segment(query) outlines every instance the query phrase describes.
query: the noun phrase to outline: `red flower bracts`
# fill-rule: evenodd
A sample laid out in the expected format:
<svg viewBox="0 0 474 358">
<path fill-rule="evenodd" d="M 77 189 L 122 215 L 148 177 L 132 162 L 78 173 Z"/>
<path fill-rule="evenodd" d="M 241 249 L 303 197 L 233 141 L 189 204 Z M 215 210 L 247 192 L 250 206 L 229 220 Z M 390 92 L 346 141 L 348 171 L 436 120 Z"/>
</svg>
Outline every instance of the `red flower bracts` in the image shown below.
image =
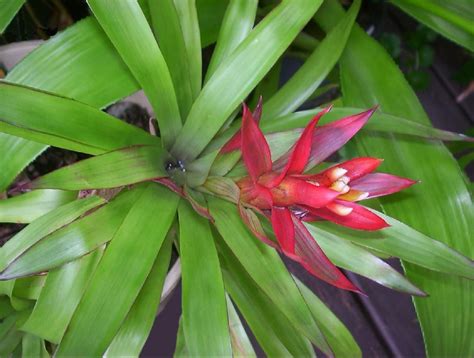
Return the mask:
<svg viewBox="0 0 474 358">
<path fill-rule="evenodd" d="M 240 211 L 244 221 L 259 238 L 281 250 L 286 256 L 298 262 L 313 275 L 335 286 L 345 289 L 360 292 L 326 256 L 303 223 L 305 221 L 328 220 L 337 224 L 360 230 L 378 230 L 389 226 L 384 220 L 357 202 L 366 199 L 391 194 L 412 185 L 416 181 L 387 174 L 373 172 L 383 160 L 368 157 L 356 158 L 333 166 L 317 174 L 302 174 L 308 165 L 313 166 L 321 162 L 336 151 L 358 132 L 371 116 L 375 109 L 341 119 L 320 127 L 316 127 L 318 121 L 330 108 L 323 110 L 311 120 L 296 143 L 284 156 L 272 163 L 269 145 L 258 125 L 261 109 L 256 109 L 257 119 L 244 104 L 242 126 L 240 133 L 235 135 L 224 148 L 226 152 L 241 148 L 243 160 L 249 175 L 236 182 L 240 189 Z M 246 213 L 248 207 L 260 212 L 270 218 L 278 244 L 264 237 L 261 229 L 257 231 Z"/>
</svg>

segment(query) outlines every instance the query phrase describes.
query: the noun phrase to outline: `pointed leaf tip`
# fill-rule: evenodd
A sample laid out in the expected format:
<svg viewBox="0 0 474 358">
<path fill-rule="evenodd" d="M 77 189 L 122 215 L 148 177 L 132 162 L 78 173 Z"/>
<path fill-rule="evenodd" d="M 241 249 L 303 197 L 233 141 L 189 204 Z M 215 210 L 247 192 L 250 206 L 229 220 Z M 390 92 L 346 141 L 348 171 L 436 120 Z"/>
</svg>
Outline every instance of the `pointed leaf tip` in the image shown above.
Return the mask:
<svg viewBox="0 0 474 358">
<path fill-rule="evenodd" d="M 296 217 L 292 215 L 295 233 L 295 255 L 289 257 L 298 262 L 309 272 L 315 276 L 336 287 L 365 295 L 362 290 L 357 287 L 333 264 L 322 250 L 304 224 Z"/>
<path fill-rule="evenodd" d="M 241 133 L 241 147 L 243 159 L 250 176 L 255 183 L 261 175 L 271 170 L 272 166 L 271 155 L 269 146 L 264 136 L 249 109 L 244 103 L 243 106 L 243 113 Z"/>
</svg>

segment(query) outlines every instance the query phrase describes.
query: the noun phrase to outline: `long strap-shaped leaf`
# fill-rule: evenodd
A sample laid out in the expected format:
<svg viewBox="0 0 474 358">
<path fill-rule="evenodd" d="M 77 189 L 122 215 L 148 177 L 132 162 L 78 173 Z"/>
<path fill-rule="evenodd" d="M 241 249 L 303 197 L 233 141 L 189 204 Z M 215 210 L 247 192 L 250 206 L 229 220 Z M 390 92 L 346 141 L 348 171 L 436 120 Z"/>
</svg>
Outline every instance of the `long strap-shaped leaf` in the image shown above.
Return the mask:
<svg viewBox="0 0 474 358">
<path fill-rule="evenodd" d="M 228 324 L 226 302 L 219 262 L 210 226 L 208 221 L 195 213 L 190 205 L 186 202 L 181 202 L 179 209 L 180 237 L 180 253 L 182 272 L 182 290 L 183 326 L 187 349 L 192 356 L 232 356 L 232 351 Z"/>
<path fill-rule="evenodd" d="M 175 156 L 182 160 L 188 160 L 196 158 L 223 124 L 227 118 L 244 99 L 275 63 L 294 38 L 309 20 L 321 3 L 321 0 L 283 0 L 271 13 L 254 28 L 248 36 L 220 66 L 209 81 L 204 87 L 194 104 L 183 128 L 172 151 Z"/>
<path fill-rule="evenodd" d="M 374 232 L 363 232 L 349 229 L 329 223 L 321 222 L 315 224 L 317 233 L 321 231 L 331 233 L 378 252 L 391 256 L 398 257 L 406 261 L 431 270 L 441 272 L 447 274 L 460 276 L 470 279 L 474 279 L 474 262 L 470 259 L 442 242 L 435 240 L 408 226 L 399 221 L 380 212 L 373 211 L 383 218 L 391 226 L 383 230 Z"/>
<path fill-rule="evenodd" d="M 201 89 L 202 83 L 202 62 L 201 47 L 200 30 L 196 6 L 196 0 L 173 0 L 178 14 L 181 29 L 183 36 L 186 53 L 185 59 L 188 63 L 189 75 L 189 79 L 193 100 L 197 97 Z"/>
<path fill-rule="evenodd" d="M 37 336 L 30 334 L 25 334 L 22 339 L 22 356 L 27 357 L 31 357 L 48 358 L 50 357 L 49 353 L 46 348 L 44 340 L 43 340 Z"/>
<path fill-rule="evenodd" d="M 1 81 L 0 86 L 0 95 L 3 101 L 0 110 L 0 131 L 32 140 L 64 148 L 91 154 L 99 154 L 103 152 L 136 144 L 159 144 L 159 140 L 155 137 L 136 127 L 128 124 L 101 111 L 82 103 L 73 100 L 23 86 Z"/>
<path fill-rule="evenodd" d="M 90 356 L 98 356 L 104 353 L 116 334 L 144 284 L 174 218 L 179 198 L 172 192 L 155 184 L 149 184 L 137 201 L 127 217 L 108 246 L 98 266 L 57 350 L 56 355 L 60 357 L 73 355 Z"/>
<path fill-rule="evenodd" d="M 160 49 L 165 59 L 172 78 L 182 119 L 186 117 L 193 103 L 193 94 L 191 89 L 189 63 L 187 56 L 186 48 L 178 14 L 173 0 L 164 0 L 162 1 L 148 0 L 154 33 L 158 41 Z"/>
<path fill-rule="evenodd" d="M 13 136 L 0 132 L 0 153 L 3 153 L 0 157 L 0 166 L 3 170 L 0 174 L 0 192 L 3 192 L 23 169 L 43 151 L 48 147 L 43 144 L 26 140 L 25 139 Z"/>
<path fill-rule="evenodd" d="M 232 350 L 233 356 L 256 357 L 254 349 L 251 343 L 243 323 L 238 314 L 236 309 L 229 296 L 226 294 L 227 309 L 229 322 L 229 331 L 231 336 Z"/>
<path fill-rule="evenodd" d="M 314 226 L 306 225 L 306 226 L 328 257 L 335 265 L 366 277 L 387 287 L 414 295 L 423 296 L 427 296 L 424 292 L 410 282 L 402 275 L 382 260 L 359 246 L 345 240 L 333 234 L 318 229 Z"/>
<path fill-rule="evenodd" d="M 416 122 L 410 118 L 387 114 L 378 109 L 371 117 L 362 130 L 369 130 L 409 135 L 429 139 L 436 139 L 444 141 L 474 141 L 473 138 L 462 134 L 438 129 L 426 124 Z M 321 107 L 309 110 L 301 111 L 282 116 L 269 121 L 265 121 L 261 125 L 262 130 L 267 133 L 284 131 L 295 128 L 304 128 L 313 117 L 323 109 Z M 360 113 L 366 110 L 361 108 L 343 107 L 335 107 L 321 118 L 319 125 L 323 125 L 344 117 Z"/>
<path fill-rule="evenodd" d="M 469 0 L 432 0 L 428 1 L 424 0 L 391 0 L 392 3 L 419 21 L 430 27 L 444 36 L 471 51 L 474 51 L 474 10 L 473 3 Z"/>
<path fill-rule="evenodd" d="M 268 356 L 294 356 L 309 357 L 314 356 L 314 352 L 308 339 L 301 334 L 287 318 L 284 307 L 280 307 L 273 301 L 273 296 L 278 295 L 275 291 L 272 296 L 268 296 L 251 277 L 229 248 L 221 238 L 217 238 L 216 240 L 219 251 L 219 255 L 223 269 L 226 289 L 230 294 L 232 299 L 236 304 L 256 338 L 258 342 Z"/>
<path fill-rule="evenodd" d="M 8 81 L 33 87 L 70 97 L 98 108 L 109 104 L 138 90 L 139 86 L 132 75 L 95 19 L 89 18 L 75 24 L 42 45 L 17 65 L 6 77 Z M 0 166 L 2 170 L 0 177 L 0 191 L 3 191 L 23 168 L 48 146 L 46 145 L 0 133 L 0 152 L 5 154 L 0 157 Z"/>
<path fill-rule="evenodd" d="M 474 214 L 471 197 L 457 163 L 442 143 L 435 142 L 409 141 L 399 136 L 392 136 L 385 138 L 370 135 L 355 141 L 361 154 L 376 156 L 386 159 L 384 165 L 389 171 L 421 180 L 421 184 L 415 187 L 411 196 L 383 201 L 383 207 L 388 214 L 407 223 L 414 228 L 451 246 L 467 256 L 474 256 L 473 230 Z M 371 39 L 359 28 L 355 28 L 341 61 L 341 78 L 345 104 L 355 106 L 370 106 L 377 102 L 385 112 L 411 119 L 423 124 L 430 123 L 418 100 L 401 73 L 385 50 Z M 471 338 L 474 327 L 473 315 L 474 311 L 474 282 L 465 279 L 442 275 L 405 263 L 406 273 L 410 279 L 430 293 L 430 299 L 415 299 L 415 304 L 423 331 L 428 355 L 447 356 L 472 356 L 474 352 L 474 342 Z M 320 14 L 319 23 L 326 29 L 330 28 L 342 12 L 336 1 L 329 1 L 324 12 Z"/>
<path fill-rule="evenodd" d="M 304 298 L 308 305 L 312 315 L 318 323 L 326 337 L 336 357 L 361 357 L 362 353 L 351 333 L 331 310 L 307 287 L 295 277 L 294 278 Z"/>
<path fill-rule="evenodd" d="M 208 67 L 207 69 L 205 83 L 209 80 L 222 61 L 230 55 L 233 51 L 247 36 L 253 27 L 254 25 L 258 4 L 258 0 L 249 0 L 245 1 L 237 0 L 231 0 L 226 10 L 221 28 L 219 32 L 219 36 Z"/>
<path fill-rule="evenodd" d="M 280 309 L 296 329 L 324 352 L 330 353 L 331 351 L 324 337 L 313 319 L 302 297 L 293 280 L 275 250 L 264 244 L 257 239 L 249 232 L 239 216 L 235 205 L 213 197 L 209 197 L 209 207 L 217 228 L 226 243 L 248 273 L 252 278 Z"/>
<path fill-rule="evenodd" d="M 0 222 L 23 223 L 29 223 L 52 210 L 76 199 L 77 197 L 77 193 L 72 191 L 52 190 L 36 190 L 4 200 L 0 200 Z"/>
<path fill-rule="evenodd" d="M 16 250 L 9 255 L 11 264 L 0 274 L 0 279 L 9 279 L 46 271 L 77 259 L 96 249 L 105 243 L 111 240 L 135 203 L 137 199 L 143 192 L 144 188 L 140 186 L 130 190 L 125 190 L 114 198 L 111 202 L 86 216 L 48 235 L 50 231 L 44 233 L 40 232 L 36 235 L 36 231 L 28 232 L 28 227 L 17 235 L 24 235 Z M 40 217 L 37 221 L 44 219 Z"/>
<path fill-rule="evenodd" d="M 55 231 L 68 224 L 89 210 L 106 202 L 104 199 L 97 197 L 91 197 L 69 203 L 54 210 L 36 220 L 8 241 L 0 250 L 0 269 L 2 270 L 16 258 L 45 236 Z"/>
<path fill-rule="evenodd" d="M 77 260 L 63 266 L 48 273 L 45 284 L 30 316 L 26 322 L 22 325 L 21 329 L 25 331 L 36 335 L 53 343 L 58 344 L 65 332 L 71 318 L 86 288 L 86 286 L 99 261 L 102 256 L 103 250 L 99 249 L 92 253 Z"/>
<path fill-rule="evenodd" d="M 265 104 L 263 112 L 263 121 L 289 113 L 295 110 L 309 98 L 322 82 L 337 62 L 342 53 L 352 28 L 360 7 L 360 1 L 356 1 L 344 17 L 327 35 L 312 53 L 302 66 L 280 90 Z"/>
<path fill-rule="evenodd" d="M 4 31 L 7 27 L 10 22 L 22 6 L 25 1 L 26 0 L 3 0 L 0 4 L 1 5 L 0 14 L 0 34 L 3 34 Z"/>
<path fill-rule="evenodd" d="M 141 290 L 120 329 L 105 353 L 104 357 L 131 356 L 138 357 L 142 349 L 148 338 L 151 329 L 155 320 L 162 292 L 163 287 L 170 261 L 172 241 L 168 237 L 163 244 L 155 260 L 153 267 L 148 276 Z"/>
<path fill-rule="evenodd" d="M 81 161 L 74 164 L 57 170 L 37 179 L 29 184 L 32 188 L 50 188 L 72 190 L 92 189 L 103 188 L 112 188 L 148 180 L 159 177 L 166 176 L 165 163 L 167 156 L 166 152 L 160 146 L 135 146 L 114 151 Z"/>
<path fill-rule="evenodd" d="M 152 106 L 158 121 L 163 144 L 167 147 L 172 145 L 181 127 L 180 114 L 172 80 L 166 63 L 145 17 L 138 3 L 134 1 L 92 0 L 88 0 L 89 5 L 98 21 L 145 92 Z"/>
</svg>

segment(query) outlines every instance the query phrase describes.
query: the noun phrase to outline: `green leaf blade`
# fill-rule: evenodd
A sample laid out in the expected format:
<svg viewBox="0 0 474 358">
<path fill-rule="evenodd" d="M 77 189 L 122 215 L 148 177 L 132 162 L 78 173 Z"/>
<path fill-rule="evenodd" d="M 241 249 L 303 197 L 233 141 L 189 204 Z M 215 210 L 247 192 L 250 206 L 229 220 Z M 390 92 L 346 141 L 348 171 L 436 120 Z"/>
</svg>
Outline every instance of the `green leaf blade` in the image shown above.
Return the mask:
<svg viewBox="0 0 474 358">
<path fill-rule="evenodd" d="M 427 296 L 424 292 L 410 282 L 402 275 L 382 260 L 365 250 L 337 236 L 320 229 L 315 225 L 306 225 L 306 226 L 328 257 L 335 265 L 366 277 L 380 284 L 393 289 L 413 295 L 422 296 Z"/>
<path fill-rule="evenodd" d="M 452 41 L 466 48 L 471 51 L 474 51 L 474 29 L 472 25 L 474 21 L 474 12 L 472 4 L 469 0 L 433 0 L 429 1 L 417 0 L 391 0 L 392 3 L 416 19 Z"/>
<path fill-rule="evenodd" d="M 131 356 L 136 356 L 138 357 L 145 343 L 152 328 L 160 301 L 162 290 L 170 260 L 171 254 L 171 240 L 166 239 L 161 248 L 157 256 L 154 264 L 138 296 L 128 314 L 120 329 L 105 353 L 104 357 Z"/>
<path fill-rule="evenodd" d="M 97 197 L 90 197 L 69 203 L 54 210 L 36 220 L 21 231 L 11 239 L 0 249 L 1 267 L 2 271 L 16 258 L 38 242 L 43 237 L 66 225 L 89 210 L 105 203 L 104 199 Z"/>
<path fill-rule="evenodd" d="M 399 196 L 399 201 L 394 197 L 382 201 L 384 210 L 390 215 L 405 222 L 417 230 L 453 247 L 471 258 L 474 254 L 474 246 L 472 242 L 474 215 L 471 196 L 465 183 L 463 174 L 452 156 L 442 143 L 421 141 L 411 142 L 398 136 L 380 137 L 372 134 L 356 140 L 359 153 L 385 158 L 384 169 L 399 175 L 413 177 L 423 182 L 411 190 L 411 195 Z M 385 112 L 414 120 L 425 125 L 430 122 L 414 93 L 393 61 L 383 48 L 370 38 L 360 29 L 355 28 L 352 34 L 351 40 L 341 60 L 341 80 L 345 105 L 360 106 L 370 106 L 377 102 Z M 428 356 L 468 356 L 474 354 L 474 343 L 470 337 L 474 327 L 474 320 L 470 319 L 474 310 L 474 302 L 471 298 L 474 291 L 474 283 L 465 279 L 437 274 L 405 263 L 407 276 L 417 285 L 431 294 L 429 299 L 414 299 L 415 305 L 424 335 Z M 327 16 L 319 19 L 325 29 L 331 27 L 331 22 L 342 14 L 338 4 L 329 2 L 326 11 Z M 453 322 L 452 317 L 460 317 L 455 326 L 446 326 L 447 321 Z M 441 169 L 443 176 L 439 175 Z"/>
<path fill-rule="evenodd" d="M 193 95 L 191 87 L 188 57 L 178 14 L 173 0 L 166 0 L 162 1 L 148 0 L 151 15 L 154 34 L 158 41 L 160 49 L 166 61 L 173 83 L 182 118 L 186 118 L 193 103 Z"/>
<path fill-rule="evenodd" d="M 0 86 L 0 96 L 5 101 L 0 110 L 0 131 L 68 149 L 94 154 L 131 145 L 142 144 L 159 144 L 159 140 L 140 129 L 111 116 L 97 109 L 73 100 L 36 90 L 32 88 L 1 81 Z"/>
<path fill-rule="evenodd" d="M 360 348 L 350 332 L 344 325 L 324 303 L 307 287 L 300 281 L 296 277 L 295 280 L 304 298 L 307 303 L 313 317 L 318 323 L 326 337 L 336 357 L 362 357 L 362 353 Z"/>
<path fill-rule="evenodd" d="M 168 156 L 162 148 L 158 146 L 136 146 L 110 152 L 78 162 L 74 164 L 57 170 L 37 179 L 31 183 L 31 188 L 43 189 L 52 188 L 56 189 L 73 190 L 109 188 L 113 188 L 166 176 L 165 161 Z"/>
<path fill-rule="evenodd" d="M 19 223 L 29 223 L 56 208 L 74 200 L 78 197 L 76 192 L 55 190 L 36 190 L 4 200 L 0 200 L 0 222 Z"/>
<path fill-rule="evenodd" d="M 147 186 L 111 242 L 108 246 L 98 266 L 58 348 L 56 356 L 83 355 L 101 355 L 105 352 L 126 316 L 151 270 L 156 257 L 174 218 L 179 198 L 165 188 L 153 184 Z M 157 223 L 154 219 L 158 212 L 161 220 Z M 129 240 L 132 233 L 136 240 Z"/>
<path fill-rule="evenodd" d="M 263 115 L 262 119 L 275 117 L 293 112 L 306 101 L 319 86 L 335 65 L 342 53 L 344 49 L 360 7 L 360 1 L 356 1 L 350 9 L 337 25 L 333 28 L 305 62 L 301 68 L 290 78 L 264 106 Z"/>
<path fill-rule="evenodd" d="M 197 97 L 201 89 L 202 83 L 202 65 L 201 46 L 200 29 L 198 19 L 196 4 L 196 0 L 173 0 L 178 14 L 180 25 L 185 45 L 186 55 L 185 59 L 188 63 L 189 79 L 193 100 Z"/>
<path fill-rule="evenodd" d="M 243 1 L 235 0 L 231 0 L 225 12 L 218 39 L 206 73 L 206 82 L 208 81 L 222 61 L 229 56 L 232 52 L 247 36 L 253 27 L 255 21 L 256 13 L 258 5 L 258 1 L 254 0 Z"/>
<path fill-rule="evenodd" d="M 36 303 L 32 313 L 21 329 L 25 331 L 36 335 L 55 344 L 59 343 L 65 332 L 71 318 L 86 288 L 86 286 L 102 255 L 103 251 L 101 248 L 92 253 L 77 260 L 63 266 L 48 273 L 45 284 Z"/>
<path fill-rule="evenodd" d="M 312 317 L 297 287 L 277 253 L 271 248 L 267 246 L 251 235 L 238 215 L 235 205 L 209 196 L 208 201 L 211 214 L 215 220 L 215 225 L 229 247 L 253 279 L 261 288 L 284 313 L 298 331 L 309 339 L 323 351 L 330 353 L 331 351 L 324 337 Z"/>
<path fill-rule="evenodd" d="M 114 235 L 143 191 L 143 186 L 129 190 L 125 190 L 107 204 L 82 218 L 56 231 L 49 230 L 44 232 L 40 232 L 36 235 L 36 231 L 25 231 L 29 227 L 19 233 L 27 237 L 28 241 L 25 239 L 29 245 L 24 245 L 15 244 L 21 248 L 8 254 L 10 264 L 0 275 L 0 279 L 8 279 L 25 276 L 46 271 L 77 259 L 96 249 L 112 239 Z M 30 241 L 35 243 L 32 247 Z"/>
<path fill-rule="evenodd" d="M 179 208 L 180 236 L 180 251 L 182 274 L 183 325 L 187 349 L 191 355 L 232 356 L 232 351 L 227 316 L 227 310 L 224 292 L 224 287 L 220 271 L 219 262 L 208 221 L 196 214 L 188 203 L 182 202 Z"/>
<path fill-rule="evenodd" d="M 15 16 L 22 6 L 24 4 L 25 0 L 7 0 L 1 2 L 0 21 L 0 34 L 4 34 L 3 33 L 11 21 Z"/>
<path fill-rule="evenodd" d="M 229 293 L 247 322 L 260 345 L 268 356 L 299 356 L 310 357 L 315 355 L 310 342 L 295 328 L 282 311 L 272 300 L 270 296 L 266 295 L 256 282 L 250 277 L 248 273 L 222 239 L 217 239 L 220 257 L 223 268 L 226 289 Z"/>
<path fill-rule="evenodd" d="M 309 20 L 321 3 L 321 0 L 287 0 L 278 5 L 272 12 L 253 29 L 247 37 L 222 64 L 202 90 L 191 109 L 185 124 L 171 152 L 180 160 L 190 160 L 198 156 L 223 124 L 227 118 L 236 108 L 270 69 L 302 28 Z"/>
<path fill-rule="evenodd" d="M 89 0 L 88 4 L 104 30 L 133 74 L 144 90 L 153 108 L 159 124 L 161 136 L 165 147 L 171 147 L 181 128 L 181 118 L 171 76 L 165 61 L 141 8 L 137 2 L 119 2 L 107 0 Z"/>
</svg>

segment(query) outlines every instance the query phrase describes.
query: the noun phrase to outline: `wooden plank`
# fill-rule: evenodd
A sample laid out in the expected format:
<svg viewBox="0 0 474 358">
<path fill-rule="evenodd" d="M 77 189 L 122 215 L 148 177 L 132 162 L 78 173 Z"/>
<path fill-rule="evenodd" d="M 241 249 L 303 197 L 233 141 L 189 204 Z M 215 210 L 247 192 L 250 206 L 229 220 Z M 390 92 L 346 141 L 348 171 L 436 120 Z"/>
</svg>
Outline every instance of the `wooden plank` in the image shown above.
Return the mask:
<svg viewBox="0 0 474 358">
<path fill-rule="evenodd" d="M 410 296 L 384 287 L 372 281 L 365 278 L 349 272 L 348 275 L 351 280 L 366 293 L 368 297 L 359 296 L 358 299 L 362 304 L 371 320 L 389 348 L 394 357 L 410 357 L 414 356 L 419 357 L 424 356 L 424 347 L 422 334 Z M 388 259 L 388 263 L 399 271 L 403 273 L 400 263 L 398 259 Z"/>
</svg>

